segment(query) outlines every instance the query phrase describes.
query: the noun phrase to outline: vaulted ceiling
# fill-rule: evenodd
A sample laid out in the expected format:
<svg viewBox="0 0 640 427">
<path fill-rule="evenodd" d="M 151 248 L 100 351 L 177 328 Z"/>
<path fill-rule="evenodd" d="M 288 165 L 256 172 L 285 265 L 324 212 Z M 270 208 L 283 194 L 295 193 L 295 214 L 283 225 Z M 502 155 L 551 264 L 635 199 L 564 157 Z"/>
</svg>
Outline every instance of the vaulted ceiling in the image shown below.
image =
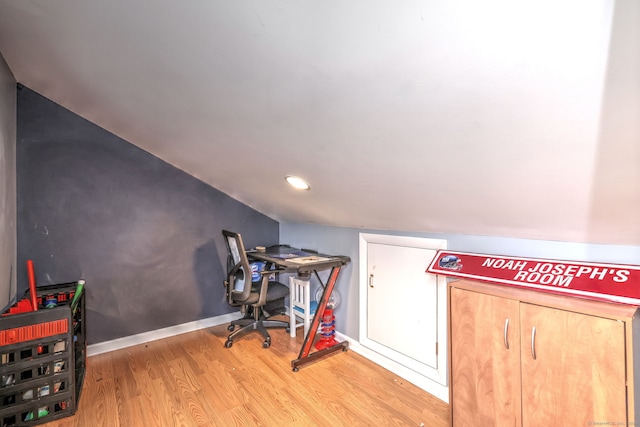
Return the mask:
<svg viewBox="0 0 640 427">
<path fill-rule="evenodd" d="M 637 0 L 541 0 L 534 2 L 455 0 L 392 1 L 190 0 L 0 0 L 0 50 L 17 81 L 136 145 L 277 220 L 404 231 L 474 234 L 599 243 L 640 244 L 640 9 Z M 284 175 L 299 175 L 310 181 L 311 191 L 299 192 L 285 186 Z"/>
</svg>

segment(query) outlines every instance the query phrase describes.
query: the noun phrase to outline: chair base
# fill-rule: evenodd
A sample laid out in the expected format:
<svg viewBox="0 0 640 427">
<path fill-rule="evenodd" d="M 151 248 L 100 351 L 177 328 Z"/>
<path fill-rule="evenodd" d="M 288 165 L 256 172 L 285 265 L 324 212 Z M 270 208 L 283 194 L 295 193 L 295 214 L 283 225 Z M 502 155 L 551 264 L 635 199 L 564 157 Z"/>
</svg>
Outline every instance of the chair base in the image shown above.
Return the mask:
<svg viewBox="0 0 640 427">
<path fill-rule="evenodd" d="M 270 320 L 261 315 L 258 320 L 249 314 L 244 317 L 230 322 L 228 329 L 229 331 L 233 331 L 227 338 L 225 345 L 226 348 L 230 348 L 235 341 L 253 331 L 258 331 L 263 336 L 264 340 L 262 344 L 263 348 L 269 348 L 271 343 L 271 338 L 267 330 L 268 329 L 285 329 L 288 333 L 290 326 L 288 321 L 274 320 Z M 234 331 L 236 326 L 241 327 Z"/>
</svg>

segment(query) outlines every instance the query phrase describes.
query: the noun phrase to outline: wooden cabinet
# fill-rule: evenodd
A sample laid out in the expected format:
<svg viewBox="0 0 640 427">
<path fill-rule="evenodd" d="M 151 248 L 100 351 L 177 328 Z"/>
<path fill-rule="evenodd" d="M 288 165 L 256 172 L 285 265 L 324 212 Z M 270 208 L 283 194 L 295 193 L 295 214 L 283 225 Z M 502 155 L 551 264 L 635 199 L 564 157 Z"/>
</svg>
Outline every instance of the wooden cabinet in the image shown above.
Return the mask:
<svg viewBox="0 0 640 427">
<path fill-rule="evenodd" d="M 637 402 L 634 391 L 634 377 L 638 372 L 638 361 L 634 361 L 634 341 L 637 307 L 542 293 L 534 291 L 468 281 L 450 283 L 450 314 L 451 402 L 452 426 L 503 426 L 630 425 L 637 424 Z"/>
<path fill-rule="evenodd" d="M 453 417 L 457 425 L 482 426 L 498 425 L 502 426 L 520 425 L 514 421 L 520 418 L 520 349 L 518 301 L 452 288 L 451 293 L 451 342 L 451 385 Z"/>
</svg>

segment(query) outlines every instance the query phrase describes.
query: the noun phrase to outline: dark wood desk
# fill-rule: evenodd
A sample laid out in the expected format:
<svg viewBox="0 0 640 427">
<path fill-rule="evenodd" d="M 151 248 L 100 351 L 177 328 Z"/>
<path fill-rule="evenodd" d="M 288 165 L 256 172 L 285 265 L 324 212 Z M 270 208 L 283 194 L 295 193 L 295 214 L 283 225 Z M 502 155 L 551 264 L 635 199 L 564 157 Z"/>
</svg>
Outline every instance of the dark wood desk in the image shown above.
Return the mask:
<svg viewBox="0 0 640 427">
<path fill-rule="evenodd" d="M 305 338 L 298 358 L 292 361 L 293 372 L 297 372 L 301 366 L 314 361 L 338 351 L 347 351 L 349 342 L 340 342 L 327 348 L 311 353 L 323 313 L 327 307 L 328 302 L 335 286 L 337 279 L 342 267 L 350 263 L 351 259 L 347 256 L 335 256 L 321 254 L 284 245 L 268 247 L 265 251 L 247 251 L 248 257 L 253 260 L 265 262 L 265 269 L 269 270 L 273 267 L 279 273 L 295 273 L 300 277 L 309 279 L 312 274 L 317 277 L 324 289 L 322 296 L 320 300 L 308 332 Z M 331 269 L 328 280 L 324 283 L 317 272 Z"/>
</svg>

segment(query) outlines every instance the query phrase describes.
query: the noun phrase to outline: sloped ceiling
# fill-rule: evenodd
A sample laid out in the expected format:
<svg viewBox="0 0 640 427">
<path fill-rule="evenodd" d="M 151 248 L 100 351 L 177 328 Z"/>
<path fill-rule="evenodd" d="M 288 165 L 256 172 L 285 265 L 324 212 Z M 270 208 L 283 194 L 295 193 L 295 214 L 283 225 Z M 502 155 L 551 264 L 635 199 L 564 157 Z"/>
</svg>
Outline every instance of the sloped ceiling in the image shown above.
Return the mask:
<svg viewBox="0 0 640 427">
<path fill-rule="evenodd" d="M 17 81 L 277 220 L 405 231 L 474 234 L 599 243 L 640 244 L 640 6 L 636 0 L 539 0 L 535 2 L 456 0 L 393 1 L 349 0 L 300 1 L 284 0 L 216 1 L 212 0 L 0 0 L 0 49 Z M 297 174 L 311 182 L 311 191 L 301 193 L 286 187 L 284 175 Z"/>
</svg>

